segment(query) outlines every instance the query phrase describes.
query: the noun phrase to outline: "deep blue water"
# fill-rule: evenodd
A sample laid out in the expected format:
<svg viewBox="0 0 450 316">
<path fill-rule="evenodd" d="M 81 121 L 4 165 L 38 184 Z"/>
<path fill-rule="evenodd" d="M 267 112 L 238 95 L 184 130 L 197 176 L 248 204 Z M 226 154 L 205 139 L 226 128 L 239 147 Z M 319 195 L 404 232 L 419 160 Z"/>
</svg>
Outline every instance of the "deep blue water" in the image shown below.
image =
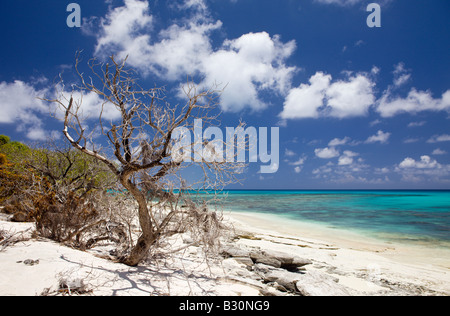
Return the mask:
<svg viewBox="0 0 450 316">
<path fill-rule="evenodd" d="M 293 220 L 306 221 L 322 224 L 333 227 L 361 232 L 375 237 L 408 241 L 431 242 L 437 244 L 450 242 L 450 191 L 228 191 L 228 197 L 224 202 L 224 210 L 272 214 Z"/>
</svg>

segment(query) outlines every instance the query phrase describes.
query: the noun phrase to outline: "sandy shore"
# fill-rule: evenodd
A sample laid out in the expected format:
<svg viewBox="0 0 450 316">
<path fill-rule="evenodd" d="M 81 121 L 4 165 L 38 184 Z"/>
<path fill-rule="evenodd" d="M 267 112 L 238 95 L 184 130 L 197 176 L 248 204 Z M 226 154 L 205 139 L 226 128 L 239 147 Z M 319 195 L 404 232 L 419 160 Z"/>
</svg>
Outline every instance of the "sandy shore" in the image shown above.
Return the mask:
<svg viewBox="0 0 450 316">
<path fill-rule="evenodd" d="M 80 294 L 72 289 L 81 284 L 85 295 L 136 295 L 250 296 L 256 296 L 262 293 L 286 294 L 267 286 L 254 267 L 250 267 L 232 258 L 226 259 L 219 256 L 207 260 L 200 248 L 188 244 L 188 236 L 178 235 L 167 243 L 171 249 L 187 246 L 182 252 L 168 256 L 160 253 L 147 263 L 135 268 L 125 266 L 106 259 L 109 249 L 106 245 L 85 253 L 47 240 L 32 238 L 33 224 L 10 223 L 0 217 L 0 229 L 17 240 L 4 248 L 0 247 L 0 295 L 67 295 L 69 290 L 61 291 L 61 283 L 72 286 L 71 294 Z M 225 213 L 225 222 L 234 227 L 235 238 L 224 240 L 224 244 L 250 249 L 277 251 L 307 259 L 313 262 L 304 268 L 306 273 L 318 273 L 331 278 L 350 295 L 450 295 L 450 279 L 449 275 L 450 259 L 448 249 L 427 249 L 390 244 L 335 230 L 329 230 L 309 225 L 291 224 L 277 218 L 259 217 L 248 214 Z"/>
<path fill-rule="evenodd" d="M 23 223 L 13 223 L 4 221 L 4 217 L 0 215 L 0 231 L 7 232 L 6 236 L 14 236 L 10 245 L 6 247 L 0 247 L 0 296 L 79 295 L 78 286 L 82 285 L 81 295 L 109 296 L 256 296 L 259 292 L 257 288 L 227 279 L 227 272 L 237 266 L 234 262 L 224 262 L 223 258 L 211 258 L 207 260 L 199 247 L 189 247 L 178 253 L 171 255 L 166 255 L 164 259 L 151 260 L 137 267 L 129 267 L 112 261 L 107 258 L 110 249 L 107 245 L 85 252 L 70 248 L 45 239 L 31 237 L 35 224 Z M 185 236 L 177 236 L 170 240 L 172 250 L 186 245 Z M 66 287 L 60 284 L 67 284 L 72 287 L 70 294 Z M 161 254 L 155 254 L 154 257 L 161 257 Z"/>
<path fill-rule="evenodd" d="M 310 270 L 325 271 L 329 274 L 339 279 L 339 283 L 344 285 L 353 290 L 355 295 L 416 295 L 420 294 L 429 295 L 450 295 L 450 249 L 441 247 L 430 247 L 430 245 L 395 243 L 367 237 L 359 234 L 318 225 L 288 221 L 276 216 L 234 212 L 225 214 L 234 222 L 237 231 L 247 232 L 256 238 L 242 239 L 238 243 L 254 247 L 258 247 L 292 253 L 313 260 L 313 265 L 306 267 Z"/>
</svg>

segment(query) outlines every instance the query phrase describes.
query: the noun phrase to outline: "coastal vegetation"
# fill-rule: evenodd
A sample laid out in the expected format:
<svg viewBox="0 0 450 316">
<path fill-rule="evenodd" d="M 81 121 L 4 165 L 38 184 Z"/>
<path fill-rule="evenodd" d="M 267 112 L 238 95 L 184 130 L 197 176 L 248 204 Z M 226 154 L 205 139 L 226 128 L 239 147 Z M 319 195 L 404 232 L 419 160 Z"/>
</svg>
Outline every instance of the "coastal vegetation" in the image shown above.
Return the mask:
<svg viewBox="0 0 450 316">
<path fill-rule="evenodd" d="M 104 204 L 113 197 L 107 193 L 114 185 L 110 171 L 102 165 L 96 164 L 90 157 L 86 157 L 68 146 L 59 146 L 54 143 L 32 147 L 23 144 L 19 142 L 11 142 L 7 136 L 1 136 L 0 157 L 0 202 L 3 207 L 3 212 L 12 216 L 12 221 L 23 222 L 35 222 L 37 231 L 41 236 L 82 248 L 94 245 L 93 241 L 99 239 L 101 234 L 101 225 L 105 223 L 106 209 Z"/>
<path fill-rule="evenodd" d="M 53 116 L 62 121 L 65 142 L 49 141 L 47 145 L 29 146 L 12 141 L 6 136 L 0 137 L 0 177 L 1 181 L 0 202 L 3 206 L 3 212 L 13 215 L 15 221 L 35 221 L 37 232 L 42 236 L 84 249 L 106 240 L 117 243 L 116 260 L 131 266 L 136 266 L 147 258 L 149 251 L 167 236 L 182 232 L 189 232 L 192 237 L 192 243 L 212 250 L 218 242 L 222 226 L 215 198 L 204 199 L 192 196 L 201 190 L 217 191 L 230 183 L 236 182 L 243 168 L 243 163 L 218 162 L 205 159 L 187 163 L 172 159 L 173 135 L 175 130 L 181 128 L 193 130 L 195 119 L 201 119 L 206 126 L 218 121 L 217 101 L 221 92 L 216 89 L 203 90 L 189 81 L 183 88 L 185 105 L 172 105 L 168 102 L 163 88 L 153 88 L 146 90 L 140 87 L 134 71 L 126 67 L 126 59 L 119 62 L 112 56 L 109 63 L 101 63 L 94 59 L 88 61 L 89 77 L 81 69 L 79 54 L 75 66 L 80 85 L 71 85 L 72 91 L 67 91 L 63 80 L 54 86 L 56 98 L 44 99 L 54 105 Z M 89 128 L 92 118 L 84 115 L 87 106 L 95 107 L 90 109 L 99 125 L 95 130 Z M 93 98 L 99 102 L 87 105 L 83 103 L 83 96 Z M 193 168 L 196 177 L 187 179 L 185 168 Z M 195 143 L 188 143 L 189 148 L 196 148 Z M 132 225 L 138 221 L 137 228 Z"/>
</svg>

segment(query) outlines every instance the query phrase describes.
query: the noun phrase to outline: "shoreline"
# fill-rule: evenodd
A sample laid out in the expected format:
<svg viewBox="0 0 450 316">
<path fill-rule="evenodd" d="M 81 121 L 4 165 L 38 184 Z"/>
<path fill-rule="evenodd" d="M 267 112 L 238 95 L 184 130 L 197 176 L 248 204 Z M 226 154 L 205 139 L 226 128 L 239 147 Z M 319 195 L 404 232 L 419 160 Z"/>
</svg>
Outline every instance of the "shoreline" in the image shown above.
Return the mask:
<svg viewBox="0 0 450 316">
<path fill-rule="evenodd" d="M 271 231 L 275 233 L 306 239 L 310 239 L 327 244 L 332 244 L 338 247 L 359 250 L 365 250 L 380 253 L 387 253 L 391 256 L 398 256 L 398 259 L 402 259 L 402 252 L 410 256 L 413 255 L 414 261 L 430 263 L 430 259 L 446 268 L 450 270 L 450 243 L 440 242 L 436 245 L 431 242 L 412 241 L 407 238 L 404 242 L 393 240 L 378 238 L 370 234 L 364 234 L 364 232 L 355 230 L 346 230 L 342 228 L 333 227 L 323 224 L 293 220 L 273 214 L 264 214 L 251 212 L 235 211 L 224 211 L 225 218 L 230 218 L 239 223 L 242 229 L 246 228 L 250 231 L 257 232 Z M 409 257 L 407 262 L 411 262 L 411 257 Z M 393 234 L 392 236 L 402 236 Z"/>
<path fill-rule="evenodd" d="M 401 287 L 407 290 L 421 289 L 427 295 L 434 295 L 433 292 L 442 293 L 437 295 L 450 295 L 450 249 L 398 243 L 384 241 L 356 233 L 309 223 L 293 222 L 273 215 L 228 211 L 224 211 L 224 218 L 232 224 L 238 234 L 250 235 L 240 239 L 239 244 L 254 247 L 277 250 L 298 255 L 312 260 L 314 264 L 306 269 L 326 272 L 338 278 L 340 283 L 354 290 L 355 295 L 396 295 L 395 287 L 388 288 L 391 284 L 403 284 Z"/>
<path fill-rule="evenodd" d="M 224 224 L 233 228 L 221 241 L 223 249 L 229 247 L 240 253 L 272 254 L 276 260 L 288 256 L 309 262 L 299 272 L 295 273 L 251 261 L 249 257 L 215 256 L 205 261 L 205 255 L 199 247 L 189 244 L 189 236 L 179 234 L 166 241 L 172 246 L 166 249 L 168 256 L 162 261 L 153 259 L 135 268 L 116 263 L 107 258 L 110 248 L 105 245 L 86 252 L 66 247 L 51 241 L 32 237 L 33 224 L 8 222 L 0 217 L 0 230 L 14 234 L 25 235 L 24 239 L 0 251 L 0 295 L 66 295 L 58 290 L 61 280 L 85 285 L 88 290 L 85 295 L 108 296 L 114 295 L 135 296 L 151 295 L 196 296 L 225 296 L 294 295 L 279 288 L 293 286 L 293 280 L 304 279 L 302 286 L 311 295 L 390 296 L 433 295 L 450 296 L 450 261 L 448 255 L 438 258 L 430 257 L 432 249 L 413 248 L 383 243 L 355 234 L 308 224 L 288 223 L 282 220 L 256 214 L 224 212 Z M 182 252 L 171 254 L 170 249 L 186 248 Z M 32 262 L 31 267 L 25 262 Z"/>
</svg>

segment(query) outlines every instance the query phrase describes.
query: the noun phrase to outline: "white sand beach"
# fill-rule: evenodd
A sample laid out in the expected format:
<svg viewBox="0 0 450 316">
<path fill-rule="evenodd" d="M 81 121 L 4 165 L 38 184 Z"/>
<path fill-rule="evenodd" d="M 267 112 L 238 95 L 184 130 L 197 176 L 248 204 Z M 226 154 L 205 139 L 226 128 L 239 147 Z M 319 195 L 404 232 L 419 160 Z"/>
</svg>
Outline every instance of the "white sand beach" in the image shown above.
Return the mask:
<svg viewBox="0 0 450 316">
<path fill-rule="evenodd" d="M 232 213 L 232 218 L 236 221 L 238 229 L 251 233 L 257 238 L 253 240 L 247 239 L 241 239 L 239 243 L 254 247 L 258 247 L 292 253 L 309 259 L 314 263 L 305 269 L 314 270 L 325 272 L 339 279 L 339 283 L 349 287 L 354 295 L 450 295 L 450 248 L 443 248 L 386 242 L 341 230 L 329 228 L 320 225 L 304 224 L 297 222 L 293 223 L 275 216 L 244 213 Z"/>
<path fill-rule="evenodd" d="M 292 295 L 296 293 L 280 291 L 288 286 L 279 278 L 272 282 L 267 273 L 274 275 L 283 271 L 260 264 L 246 266 L 240 258 L 225 258 L 218 256 L 207 260 L 200 248 L 188 244 L 188 236 L 176 236 L 170 241 L 173 249 L 188 246 L 180 252 L 166 257 L 162 254 L 156 255 L 148 263 L 132 268 L 107 259 L 108 247 L 99 247 L 87 252 L 78 251 L 47 240 L 32 237 L 33 224 L 7 222 L 3 216 L 0 222 L 0 230 L 16 241 L 0 249 L 0 296 L 64 295 L 131 296 L 165 295 L 178 296 L 242 296 L 273 295 Z M 224 244 L 250 251 L 255 250 L 286 254 L 310 260 L 311 264 L 301 268 L 301 273 L 286 272 L 308 295 L 450 295 L 450 258 L 448 249 L 427 249 L 389 244 L 334 230 L 323 230 L 306 225 L 301 229 L 278 219 L 245 214 L 225 213 L 226 222 L 234 226 L 236 238 L 224 240 Z"/>
</svg>

